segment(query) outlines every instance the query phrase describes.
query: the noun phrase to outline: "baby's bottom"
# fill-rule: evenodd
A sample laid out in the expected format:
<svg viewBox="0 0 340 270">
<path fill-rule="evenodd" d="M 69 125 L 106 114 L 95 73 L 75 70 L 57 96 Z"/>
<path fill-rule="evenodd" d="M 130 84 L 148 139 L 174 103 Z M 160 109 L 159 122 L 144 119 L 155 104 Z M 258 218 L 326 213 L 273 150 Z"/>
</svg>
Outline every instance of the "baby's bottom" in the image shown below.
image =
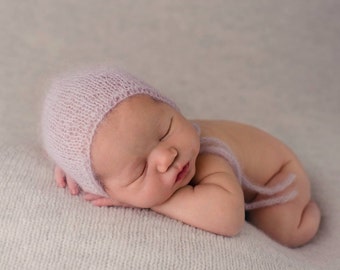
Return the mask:
<svg viewBox="0 0 340 270">
<path fill-rule="evenodd" d="M 250 211 L 247 216 L 249 221 L 268 235 L 273 239 L 280 243 L 289 247 L 297 247 L 305 244 L 314 237 L 318 229 L 320 221 L 320 211 L 316 203 L 311 200 L 310 184 L 307 176 L 298 162 L 295 160 L 283 166 L 281 170 L 267 183 L 267 186 L 272 186 L 281 181 L 291 173 L 296 173 L 296 180 L 288 189 L 277 195 L 287 194 L 295 188 L 299 194 L 291 201 L 286 203 L 258 209 Z M 265 199 L 265 196 L 258 194 L 254 201 Z"/>
</svg>

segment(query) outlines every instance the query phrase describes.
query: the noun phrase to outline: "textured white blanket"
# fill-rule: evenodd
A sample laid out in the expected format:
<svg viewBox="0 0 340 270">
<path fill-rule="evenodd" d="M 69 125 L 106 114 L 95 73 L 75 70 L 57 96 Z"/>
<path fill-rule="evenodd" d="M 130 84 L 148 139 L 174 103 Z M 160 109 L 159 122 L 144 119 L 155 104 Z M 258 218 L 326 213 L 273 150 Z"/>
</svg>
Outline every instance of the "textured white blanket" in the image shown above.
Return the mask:
<svg viewBox="0 0 340 270">
<path fill-rule="evenodd" d="M 302 270 L 321 269 L 340 269 L 340 184 L 339 180 L 340 142 L 340 90 L 340 35 L 339 28 L 340 6 L 337 0 L 274 1 L 270 0 L 222 1 L 188 0 L 160 1 L 156 0 L 138 1 L 115 0 L 111 1 L 56 1 L 42 0 L 12 1 L 0 0 L 0 200 L 0 269 L 213 269 L 262 269 L 267 270 L 290 269 Z M 147 210 L 116 208 L 95 208 L 80 197 L 72 197 L 67 191 L 56 188 L 52 173 L 53 166 L 45 157 L 39 145 L 39 123 L 41 100 L 49 78 L 68 67 L 101 62 L 109 62 L 122 66 L 159 88 L 176 101 L 189 118 L 225 118 L 249 123 L 260 127 L 279 137 L 295 150 L 311 177 L 313 193 L 323 212 L 321 228 L 316 238 L 307 246 L 293 250 L 280 246 L 249 224 L 245 225 L 241 234 L 234 238 L 222 237 L 202 231 Z"/>
</svg>

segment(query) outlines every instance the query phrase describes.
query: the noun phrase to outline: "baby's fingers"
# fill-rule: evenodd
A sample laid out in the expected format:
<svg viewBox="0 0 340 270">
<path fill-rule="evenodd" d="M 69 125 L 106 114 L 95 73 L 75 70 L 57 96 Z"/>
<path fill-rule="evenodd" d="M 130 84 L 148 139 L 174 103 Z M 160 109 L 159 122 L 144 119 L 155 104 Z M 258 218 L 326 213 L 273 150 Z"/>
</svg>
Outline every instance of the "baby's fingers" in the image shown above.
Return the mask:
<svg viewBox="0 0 340 270">
<path fill-rule="evenodd" d="M 84 197 L 85 199 L 85 200 L 89 201 L 95 206 L 100 206 L 98 207 L 107 206 L 112 206 L 116 205 L 112 199 L 104 197 L 89 193 L 85 193 Z"/>
<path fill-rule="evenodd" d="M 100 206 L 98 207 L 107 206 L 123 206 L 123 204 L 118 201 L 111 198 L 104 197 L 89 193 L 85 193 L 84 197 L 85 199 L 85 200 L 89 201 L 95 206 Z"/>
<path fill-rule="evenodd" d="M 62 169 L 61 168 L 57 166 L 55 166 L 54 173 L 54 177 L 58 187 L 65 188 L 67 183 L 66 182 L 66 176 Z"/>
<path fill-rule="evenodd" d="M 74 195 L 78 195 L 80 193 L 80 189 L 78 185 L 72 178 L 68 177 L 67 178 L 67 184 L 71 194 Z"/>
<path fill-rule="evenodd" d="M 99 198 L 95 200 L 91 201 L 91 203 L 95 206 L 101 207 L 106 206 L 117 206 L 117 205 L 113 200 L 109 198 L 108 198 L 103 197 Z"/>
<path fill-rule="evenodd" d="M 90 193 L 86 192 L 85 194 L 84 192 L 84 196 L 85 200 L 90 201 L 90 202 L 104 197 Z"/>
<path fill-rule="evenodd" d="M 71 194 L 73 195 L 77 195 L 80 193 L 80 189 L 78 185 L 71 177 L 67 176 L 61 168 L 57 166 L 55 166 L 54 173 L 54 177 L 58 187 L 65 188 L 67 185 L 69 189 Z"/>
</svg>

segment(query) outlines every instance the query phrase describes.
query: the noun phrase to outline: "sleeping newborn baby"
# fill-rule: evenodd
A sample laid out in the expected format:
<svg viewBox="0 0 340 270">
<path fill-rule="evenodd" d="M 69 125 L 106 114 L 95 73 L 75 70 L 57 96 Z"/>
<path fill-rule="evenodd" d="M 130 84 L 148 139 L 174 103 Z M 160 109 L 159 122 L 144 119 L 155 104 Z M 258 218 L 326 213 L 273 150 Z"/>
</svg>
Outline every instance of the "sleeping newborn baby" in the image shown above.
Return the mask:
<svg viewBox="0 0 340 270">
<path fill-rule="evenodd" d="M 86 199 L 99 206 L 124 206 L 150 209 L 198 228 L 214 233 L 231 237 L 239 233 L 245 220 L 246 210 L 248 221 L 263 231 L 273 239 L 286 246 L 297 247 L 305 244 L 313 238 L 318 229 L 320 221 L 320 211 L 316 203 L 311 199 L 310 182 L 298 159 L 288 147 L 272 136 L 254 127 L 230 121 L 197 120 L 193 121 L 186 119 L 174 103 L 151 86 L 122 70 L 101 67 L 91 70 L 84 70 L 63 76 L 55 80 L 46 96 L 42 118 L 42 130 L 44 147 L 55 164 L 55 178 L 59 186 L 68 186 L 73 194 L 78 194 L 82 189 Z"/>
</svg>

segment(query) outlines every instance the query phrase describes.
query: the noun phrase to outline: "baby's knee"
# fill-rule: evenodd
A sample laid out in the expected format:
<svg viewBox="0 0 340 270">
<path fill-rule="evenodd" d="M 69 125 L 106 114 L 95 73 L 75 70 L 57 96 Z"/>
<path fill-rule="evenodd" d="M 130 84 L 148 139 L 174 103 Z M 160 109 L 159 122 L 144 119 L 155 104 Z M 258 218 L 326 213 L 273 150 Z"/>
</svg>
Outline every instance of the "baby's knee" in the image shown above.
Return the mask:
<svg viewBox="0 0 340 270">
<path fill-rule="evenodd" d="M 295 226 L 289 230 L 287 230 L 285 235 L 280 240 L 284 245 L 295 248 L 304 245 L 313 239 L 317 232 L 319 227 L 321 217 L 320 210 L 317 204 L 313 201 L 309 201 L 303 210 L 300 217 L 297 222 Z"/>
<path fill-rule="evenodd" d="M 285 204 L 273 206 L 256 210 L 254 212 L 250 211 L 248 214 L 248 220 L 271 237 L 274 240 L 285 246 L 293 248 L 304 245 L 310 241 L 314 237 L 318 230 L 320 221 L 320 210 L 316 203 L 311 201 L 299 200 L 297 197 L 296 199 Z"/>
<path fill-rule="evenodd" d="M 310 241 L 316 234 L 318 230 L 320 223 L 321 217 L 321 213 L 319 208 L 317 204 L 313 201 L 309 201 L 309 202 L 304 209 L 303 213 L 302 214 L 301 221 L 299 225 L 299 229 L 301 230 L 301 235 L 302 239 L 306 239 L 306 241 Z"/>
</svg>

